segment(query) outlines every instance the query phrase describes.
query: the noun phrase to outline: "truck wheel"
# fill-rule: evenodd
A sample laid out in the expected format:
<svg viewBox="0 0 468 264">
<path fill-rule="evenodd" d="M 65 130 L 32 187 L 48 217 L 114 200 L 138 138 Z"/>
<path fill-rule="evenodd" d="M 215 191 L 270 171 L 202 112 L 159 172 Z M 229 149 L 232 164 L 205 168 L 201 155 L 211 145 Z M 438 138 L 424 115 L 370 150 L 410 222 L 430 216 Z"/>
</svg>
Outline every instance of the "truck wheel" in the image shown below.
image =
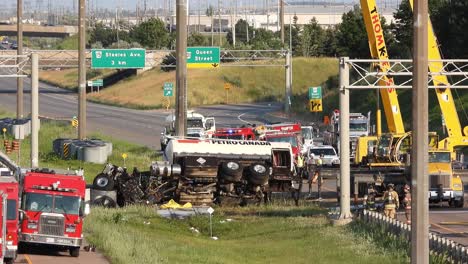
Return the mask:
<svg viewBox="0 0 468 264">
<path fill-rule="evenodd" d="M 258 185 L 263 185 L 267 183 L 268 181 L 268 168 L 263 164 L 257 163 L 253 163 L 249 168 L 250 175 L 249 180 L 252 183 Z"/>
<path fill-rule="evenodd" d="M 80 251 L 80 247 L 73 247 L 75 248 L 70 248 L 69 251 L 71 256 L 74 257 L 79 257 Z"/>
<path fill-rule="evenodd" d="M 92 205 L 105 207 L 106 208 L 114 208 L 117 206 L 116 202 L 110 197 L 105 195 L 98 198 L 93 201 L 92 200 Z"/>
<path fill-rule="evenodd" d="M 110 191 L 114 189 L 114 187 L 115 183 L 113 179 L 106 174 L 102 173 L 96 176 L 93 182 L 93 185 L 95 189 L 100 190 L 105 190 Z"/>
<path fill-rule="evenodd" d="M 235 162 L 223 162 L 221 166 L 221 174 L 224 179 L 229 182 L 236 182 L 241 181 L 243 168 L 242 167 L 239 163 Z"/>
<path fill-rule="evenodd" d="M 4 258 L 4 263 L 7 264 L 14 264 L 15 260 L 12 258 L 6 258 L 5 260 Z"/>
<path fill-rule="evenodd" d="M 463 208 L 464 206 L 464 198 L 460 199 L 462 200 L 458 200 L 454 201 L 454 206 L 457 208 Z"/>
</svg>

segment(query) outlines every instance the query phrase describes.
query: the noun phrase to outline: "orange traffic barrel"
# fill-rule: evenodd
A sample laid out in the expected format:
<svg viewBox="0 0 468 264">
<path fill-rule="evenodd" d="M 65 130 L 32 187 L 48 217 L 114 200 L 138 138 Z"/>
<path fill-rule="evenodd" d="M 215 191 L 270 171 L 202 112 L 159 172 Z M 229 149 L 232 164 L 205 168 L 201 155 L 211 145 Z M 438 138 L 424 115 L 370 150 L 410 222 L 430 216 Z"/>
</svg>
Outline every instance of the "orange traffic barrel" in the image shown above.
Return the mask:
<svg viewBox="0 0 468 264">
<path fill-rule="evenodd" d="M 13 151 L 18 151 L 20 148 L 20 142 L 18 140 L 14 140 L 12 143 L 12 147 Z"/>
</svg>

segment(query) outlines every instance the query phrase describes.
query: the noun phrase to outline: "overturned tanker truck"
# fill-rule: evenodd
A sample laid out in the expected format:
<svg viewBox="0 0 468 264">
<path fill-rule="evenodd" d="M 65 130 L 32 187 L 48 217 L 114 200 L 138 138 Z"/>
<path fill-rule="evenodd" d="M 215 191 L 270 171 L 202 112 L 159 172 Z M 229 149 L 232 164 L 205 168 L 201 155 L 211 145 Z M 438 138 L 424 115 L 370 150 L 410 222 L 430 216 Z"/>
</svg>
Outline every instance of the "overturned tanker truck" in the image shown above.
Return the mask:
<svg viewBox="0 0 468 264">
<path fill-rule="evenodd" d="M 180 166 L 180 175 L 178 179 L 178 186 L 175 195 L 181 203 L 188 202 L 195 204 L 211 203 L 213 202 L 221 204 L 228 203 L 237 203 L 242 205 L 251 202 L 259 203 L 265 198 L 265 194 L 269 192 L 269 182 L 275 181 L 281 181 L 290 186 L 294 175 L 292 153 L 290 143 L 276 143 L 264 141 L 254 141 L 211 139 L 202 140 L 184 139 L 175 139 L 170 141 L 165 152 L 165 158 L 172 167 L 176 165 Z"/>
<path fill-rule="evenodd" d="M 119 206 L 135 203 L 161 204 L 171 199 L 184 203 L 189 202 L 195 205 L 218 203 L 219 204 L 235 204 L 244 205 L 250 203 L 258 203 L 270 196 L 272 191 L 292 191 L 293 181 L 300 181 L 300 179 L 295 179 L 296 175 L 293 163 L 291 144 L 262 141 L 217 139 L 199 139 L 175 138 L 169 141 L 164 153 L 164 161 L 152 162 L 149 171 L 139 171 L 135 168 L 131 174 L 126 173 L 126 169 L 110 164 L 95 178 L 94 185 L 103 197 L 116 197 Z"/>
</svg>

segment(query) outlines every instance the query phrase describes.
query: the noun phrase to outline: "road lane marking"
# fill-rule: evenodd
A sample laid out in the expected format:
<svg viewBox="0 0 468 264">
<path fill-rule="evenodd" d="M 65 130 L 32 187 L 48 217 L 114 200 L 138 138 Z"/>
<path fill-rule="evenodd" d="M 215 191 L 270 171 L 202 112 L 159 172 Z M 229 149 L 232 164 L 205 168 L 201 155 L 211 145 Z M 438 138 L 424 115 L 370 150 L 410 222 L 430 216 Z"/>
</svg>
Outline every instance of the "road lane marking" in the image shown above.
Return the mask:
<svg viewBox="0 0 468 264">
<path fill-rule="evenodd" d="M 242 119 L 242 115 L 243 116 L 249 112 L 245 112 L 243 113 L 237 116 L 239 117 L 237 117 L 239 121 L 240 120 L 242 122 L 249 124 L 250 123 Z"/>
<path fill-rule="evenodd" d="M 451 235 L 452 234 L 459 234 L 463 236 L 463 237 L 467 237 L 467 235 L 463 232 L 459 232 L 453 229 L 439 225 L 435 223 L 431 222 L 430 223 L 430 224 L 443 230 L 449 231 Z"/>
<path fill-rule="evenodd" d="M 28 255 L 26 253 L 24 256 L 28 264 L 32 264 L 32 262 Z"/>
</svg>

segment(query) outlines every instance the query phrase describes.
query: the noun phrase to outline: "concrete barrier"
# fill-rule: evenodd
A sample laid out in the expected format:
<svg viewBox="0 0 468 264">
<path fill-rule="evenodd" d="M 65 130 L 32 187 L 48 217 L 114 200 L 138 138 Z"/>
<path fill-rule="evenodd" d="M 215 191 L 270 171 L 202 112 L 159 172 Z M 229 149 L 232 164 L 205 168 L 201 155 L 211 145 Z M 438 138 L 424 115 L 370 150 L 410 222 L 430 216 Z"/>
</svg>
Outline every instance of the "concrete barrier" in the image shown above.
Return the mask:
<svg viewBox="0 0 468 264">
<path fill-rule="evenodd" d="M 29 119 L 19 119 L 3 118 L 5 119 L 0 119 L 0 132 L 4 128 L 6 128 L 9 135 L 12 135 L 15 139 L 22 140 L 24 139 L 31 134 L 31 120 Z"/>
<path fill-rule="evenodd" d="M 53 151 L 63 159 L 75 159 L 87 162 L 102 164 L 107 163 L 107 159 L 112 153 L 112 143 L 103 141 L 98 139 L 88 140 L 68 139 L 64 138 L 60 138 L 53 141 Z M 68 144 L 68 148 L 64 150 L 64 144 Z"/>
</svg>

